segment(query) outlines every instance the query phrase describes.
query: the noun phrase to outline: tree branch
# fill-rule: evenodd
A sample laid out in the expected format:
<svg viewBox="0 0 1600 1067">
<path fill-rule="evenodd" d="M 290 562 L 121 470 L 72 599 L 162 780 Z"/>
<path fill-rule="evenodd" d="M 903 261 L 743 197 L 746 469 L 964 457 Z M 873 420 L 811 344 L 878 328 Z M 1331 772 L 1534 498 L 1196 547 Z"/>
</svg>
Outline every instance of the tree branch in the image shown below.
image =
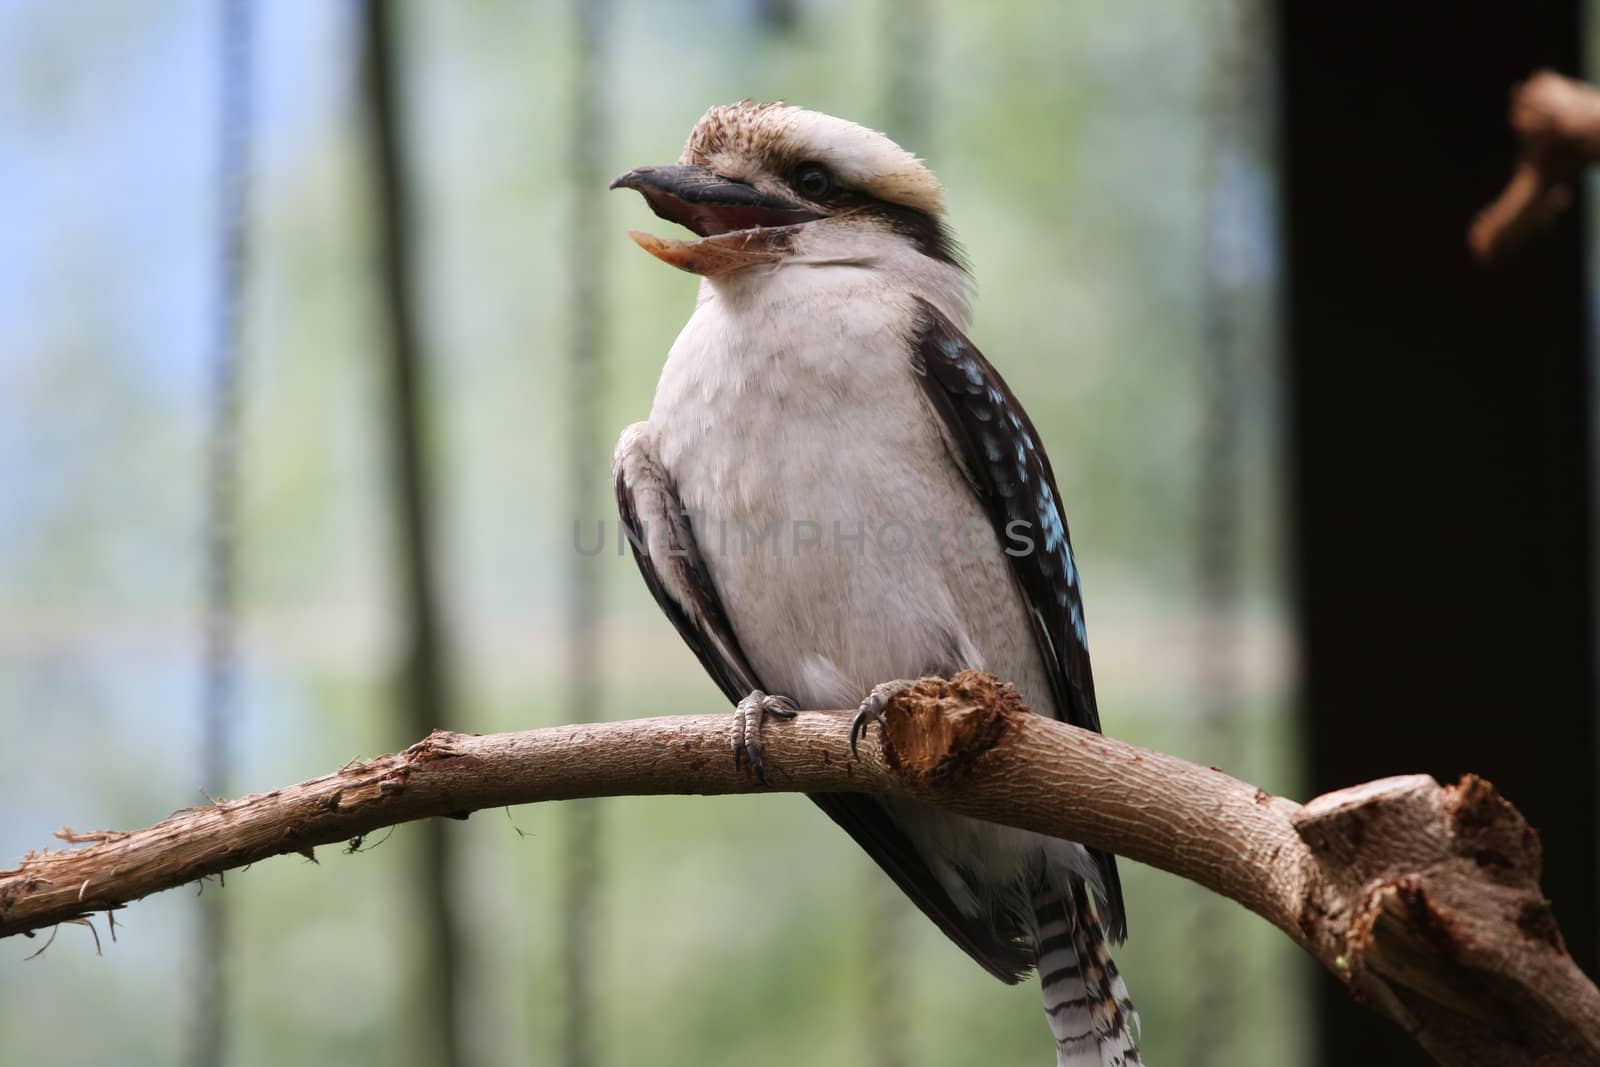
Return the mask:
<svg viewBox="0 0 1600 1067">
<path fill-rule="evenodd" d="M 915 799 L 968 815 L 1080 841 L 1185 877 L 1242 904 L 1272 922 L 1343 980 L 1355 996 L 1401 1025 L 1442 1064 L 1559 1064 L 1600 1061 L 1600 993 L 1568 957 L 1555 919 L 1539 888 L 1539 837 L 1489 783 L 1470 776 L 1448 788 L 1420 775 L 1380 780 L 1297 804 L 1210 769 L 1034 715 L 1009 687 L 966 672 L 950 682 L 924 682 L 891 704 L 880 740 L 849 756 L 847 712 L 810 712 L 764 731 L 770 790 L 866 792 Z M 30 853 L 14 870 L 0 871 L 0 937 L 115 909 L 145 895 L 277 855 L 348 840 L 395 823 L 512 804 L 599 796 L 751 793 L 764 788 L 732 763 L 727 715 L 699 715 L 576 725 L 484 737 L 439 731 L 401 753 L 379 757 L 300 784 L 184 812 L 142 831 L 57 834 L 80 848 Z"/>
<path fill-rule="evenodd" d="M 1469 231 L 1469 247 L 1480 260 L 1492 261 L 1554 220 L 1571 202 L 1574 186 L 1585 167 L 1600 160 L 1600 90 L 1582 82 L 1543 70 L 1513 89 L 1509 120 L 1522 145 L 1519 159 L 1509 183 L 1496 200 L 1476 216 Z"/>
</svg>

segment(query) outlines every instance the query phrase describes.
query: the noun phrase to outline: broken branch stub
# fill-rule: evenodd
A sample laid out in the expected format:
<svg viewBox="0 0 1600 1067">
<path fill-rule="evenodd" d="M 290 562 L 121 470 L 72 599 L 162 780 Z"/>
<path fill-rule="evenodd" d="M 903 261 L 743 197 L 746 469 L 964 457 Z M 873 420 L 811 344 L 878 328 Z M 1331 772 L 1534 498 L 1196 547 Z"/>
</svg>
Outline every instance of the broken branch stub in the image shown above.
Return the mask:
<svg viewBox="0 0 1600 1067">
<path fill-rule="evenodd" d="M 1386 779 L 1319 797 L 1305 805 L 1292 821 L 1319 868 L 1304 906 L 1303 928 L 1325 963 L 1332 951 L 1334 968 L 1359 999 L 1392 1018 L 1443 1064 L 1557 1065 L 1600 1062 L 1600 996 L 1567 953 L 1548 901 L 1539 888 L 1541 857 L 1538 836 L 1517 810 L 1485 780 L 1468 774 L 1458 785 L 1442 787 L 1425 775 Z"/>
</svg>

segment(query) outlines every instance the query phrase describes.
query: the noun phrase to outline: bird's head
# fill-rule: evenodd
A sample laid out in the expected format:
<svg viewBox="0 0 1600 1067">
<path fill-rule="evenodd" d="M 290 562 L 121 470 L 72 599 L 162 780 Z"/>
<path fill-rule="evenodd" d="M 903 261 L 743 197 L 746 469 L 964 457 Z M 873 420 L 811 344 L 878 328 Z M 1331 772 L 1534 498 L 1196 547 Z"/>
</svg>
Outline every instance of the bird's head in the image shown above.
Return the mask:
<svg viewBox="0 0 1600 1067">
<path fill-rule="evenodd" d="M 713 279 L 759 265 L 841 263 L 868 265 L 880 249 L 907 250 L 958 267 L 959 253 L 943 222 L 943 187 L 921 161 L 885 136 L 848 121 L 785 104 L 744 102 L 711 108 L 696 124 L 677 165 L 636 168 L 612 182 L 611 187 L 639 190 L 656 215 L 692 230 L 700 239 L 685 241 L 631 231 L 634 240 L 664 262 Z"/>
</svg>

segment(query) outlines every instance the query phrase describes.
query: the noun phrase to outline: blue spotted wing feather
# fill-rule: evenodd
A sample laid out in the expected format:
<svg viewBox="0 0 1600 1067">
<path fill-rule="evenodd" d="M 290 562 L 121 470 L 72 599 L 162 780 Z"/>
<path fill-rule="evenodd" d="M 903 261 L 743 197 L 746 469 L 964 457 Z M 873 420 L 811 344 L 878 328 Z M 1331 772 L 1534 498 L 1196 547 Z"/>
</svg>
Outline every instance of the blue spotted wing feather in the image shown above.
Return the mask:
<svg viewBox="0 0 1600 1067">
<path fill-rule="evenodd" d="M 1011 566 L 1013 577 L 1033 621 L 1035 641 L 1049 673 L 1054 716 L 1075 726 L 1101 731 L 1089 655 L 1080 577 L 1055 477 L 1037 430 L 1002 377 L 960 330 L 934 306 L 921 300 L 921 313 L 912 347 L 912 362 L 930 406 L 942 424 L 947 444 L 986 513 Z M 1120 883 L 1113 855 L 1091 849 L 1107 890 L 1105 925 L 1114 940 L 1126 934 Z"/>
</svg>

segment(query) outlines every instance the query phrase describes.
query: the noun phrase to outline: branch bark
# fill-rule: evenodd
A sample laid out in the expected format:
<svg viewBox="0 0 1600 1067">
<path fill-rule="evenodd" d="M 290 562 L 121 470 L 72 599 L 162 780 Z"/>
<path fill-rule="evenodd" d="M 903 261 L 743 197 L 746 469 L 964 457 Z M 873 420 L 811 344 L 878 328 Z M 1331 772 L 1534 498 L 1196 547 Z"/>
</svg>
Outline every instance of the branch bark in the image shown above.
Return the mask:
<svg viewBox="0 0 1600 1067">
<path fill-rule="evenodd" d="M 1033 715 L 1011 689 L 981 674 L 965 673 L 948 682 L 925 681 L 890 705 L 884 728 L 855 760 L 848 752 L 849 712 L 811 712 L 765 731 L 769 790 L 866 792 L 915 799 L 963 814 L 1081 841 L 1190 879 L 1264 916 L 1343 980 L 1357 998 L 1396 1022 L 1442 1064 L 1550 1065 L 1600 1061 L 1600 992 L 1567 955 L 1555 917 L 1539 889 L 1538 835 L 1491 785 L 1472 776 L 1444 788 L 1425 775 L 1383 779 L 1296 804 L 1211 769 Z M 351 839 L 399 822 L 521 803 L 597 796 L 747 793 L 764 788 L 732 763 L 727 715 L 698 715 L 575 725 L 484 737 L 438 731 L 414 746 L 296 785 L 184 812 L 140 831 L 57 834 L 76 848 L 34 852 L 0 876 L 0 938 L 86 917 L 158 891 L 280 854 Z"/>
<path fill-rule="evenodd" d="M 1477 215 L 1469 231 L 1469 248 L 1482 261 L 1494 260 L 1557 218 L 1571 202 L 1575 185 L 1585 167 L 1600 160 L 1600 90 L 1585 83 L 1543 70 L 1513 89 L 1509 119 L 1522 147 L 1510 182 L 1495 201 Z"/>
</svg>

